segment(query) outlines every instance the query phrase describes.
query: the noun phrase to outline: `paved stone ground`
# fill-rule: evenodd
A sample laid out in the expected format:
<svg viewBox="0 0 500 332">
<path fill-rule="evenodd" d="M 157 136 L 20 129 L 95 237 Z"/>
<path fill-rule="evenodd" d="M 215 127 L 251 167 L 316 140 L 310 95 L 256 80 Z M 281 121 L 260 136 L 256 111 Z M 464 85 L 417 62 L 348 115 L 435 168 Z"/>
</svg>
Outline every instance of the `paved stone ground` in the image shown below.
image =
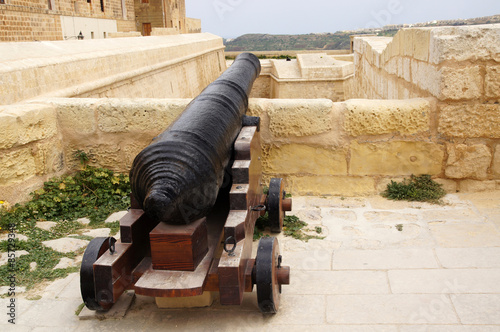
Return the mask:
<svg viewBox="0 0 500 332">
<path fill-rule="evenodd" d="M 284 264 L 292 266 L 291 285 L 284 286 L 279 314 L 269 317 L 262 316 L 258 311 L 255 292 L 246 296 L 243 305 L 236 307 L 224 307 L 216 302 L 212 307 L 195 309 L 158 309 L 151 298 L 137 297 L 123 319 L 81 320 L 74 314 L 81 301 L 79 291 L 79 276 L 75 273 L 40 290 L 41 300 L 28 300 L 24 294 L 16 298 L 16 326 L 8 325 L 6 313 L 1 315 L 0 331 L 154 331 L 177 330 L 210 331 L 235 331 L 250 330 L 271 331 L 283 329 L 292 331 L 500 331 L 500 191 L 484 193 L 448 195 L 446 199 L 449 205 L 439 206 L 422 203 L 392 202 L 379 197 L 359 198 L 330 198 L 302 197 L 294 198 L 294 213 L 314 227 L 321 227 L 326 239 L 303 242 L 279 235 Z M 8 298 L 0 299 L 0 307 L 6 312 Z"/>
</svg>

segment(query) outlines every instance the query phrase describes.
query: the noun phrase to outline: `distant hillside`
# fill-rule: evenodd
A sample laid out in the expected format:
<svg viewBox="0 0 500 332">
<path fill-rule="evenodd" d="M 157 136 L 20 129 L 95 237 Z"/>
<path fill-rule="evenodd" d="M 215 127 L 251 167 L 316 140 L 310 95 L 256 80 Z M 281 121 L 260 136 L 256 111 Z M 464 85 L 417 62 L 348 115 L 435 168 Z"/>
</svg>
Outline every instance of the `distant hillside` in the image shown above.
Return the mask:
<svg viewBox="0 0 500 332">
<path fill-rule="evenodd" d="M 323 33 L 296 35 L 247 34 L 237 38 L 224 40 L 227 52 L 258 51 L 277 51 L 300 50 L 341 50 L 350 49 L 350 35 L 355 34 L 376 34 L 380 36 L 394 36 L 400 28 L 412 27 L 447 26 L 486 24 L 500 23 L 500 14 L 491 16 L 467 19 L 447 20 L 410 24 L 388 25 L 380 28 L 352 30 L 348 31 L 341 31 L 334 33 Z"/>
<path fill-rule="evenodd" d="M 250 34 L 246 34 L 235 39 L 224 40 L 227 52 L 236 51 L 267 51 L 271 50 L 275 51 L 298 50 L 337 50 L 350 48 L 350 39 L 349 34 L 341 33 L 325 33 L 321 34 L 291 35 Z"/>
</svg>

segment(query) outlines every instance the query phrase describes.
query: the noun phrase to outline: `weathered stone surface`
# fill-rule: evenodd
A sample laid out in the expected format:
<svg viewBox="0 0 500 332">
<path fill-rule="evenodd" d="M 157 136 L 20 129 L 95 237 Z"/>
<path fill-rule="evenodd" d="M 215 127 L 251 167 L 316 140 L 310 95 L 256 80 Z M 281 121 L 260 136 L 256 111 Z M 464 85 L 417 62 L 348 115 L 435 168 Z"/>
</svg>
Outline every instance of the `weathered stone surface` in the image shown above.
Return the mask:
<svg viewBox="0 0 500 332">
<path fill-rule="evenodd" d="M 35 226 L 41 229 L 48 231 L 51 231 L 49 230 L 57 225 L 57 223 L 55 222 L 50 221 L 47 221 L 43 222 L 37 222 Z"/>
<path fill-rule="evenodd" d="M 374 182 L 373 178 L 361 177 L 333 176 L 299 176 L 295 177 L 291 177 L 292 187 L 292 193 L 300 195 L 314 195 L 318 196 L 325 195 L 352 196 L 361 196 L 373 194 L 375 193 Z"/>
<path fill-rule="evenodd" d="M 0 266 L 6 264 L 8 261 L 9 257 L 9 253 L 7 252 L 2 252 L 4 253 L 0 253 Z M 15 251 L 16 258 L 20 257 L 24 255 L 28 255 L 30 253 L 24 250 L 16 250 L 16 253 Z"/>
<path fill-rule="evenodd" d="M 500 234 L 492 224 L 458 224 L 433 223 L 428 225 L 431 232 L 440 247 L 451 248 L 478 247 L 500 247 Z"/>
<path fill-rule="evenodd" d="M 339 151 L 323 148 L 297 144 L 288 144 L 279 146 L 274 145 L 264 148 L 263 159 L 262 163 L 264 172 L 268 173 L 283 174 L 306 174 L 329 175 L 347 175 L 347 165 L 345 151 Z"/>
<path fill-rule="evenodd" d="M 75 135 L 87 135 L 95 133 L 97 129 L 97 123 L 95 115 L 95 106 L 99 99 L 66 99 L 60 98 L 62 99 L 53 100 L 49 99 L 48 102 L 54 102 L 57 110 L 57 115 L 60 127 L 66 134 Z"/>
<path fill-rule="evenodd" d="M 332 270 L 379 270 L 402 269 L 433 268 L 439 268 L 438 264 L 431 249 L 400 248 L 396 249 L 372 250 L 337 250 L 333 257 Z"/>
<path fill-rule="evenodd" d="M 498 66 L 486 66 L 485 85 L 485 93 L 487 98 L 500 98 L 500 65 L 496 65 Z"/>
<path fill-rule="evenodd" d="M 105 220 L 105 223 L 109 223 L 117 221 L 119 221 L 126 213 L 127 215 L 127 211 L 121 211 L 113 213 Z"/>
<path fill-rule="evenodd" d="M 51 248 L 57 251 L 64 253 L 72 252 L 84 247 L 89 243 L 89 241 L 71 238 L 62 238 L 58 239 L 45 241 L 42 242 L 43 245 Z"/>
<path fill-rule="evenodd" d="M 496 104 L 482 104 L 470 105 L 465 104 L 461 105 L 447 105 L 442 107 L 439 116 L 439 132 L 447 136 L 466 138 L 482 137 L 489 138 L 500 138 L 500 105 Z"/>
<path fill-rule="evenodd" d="M 267 112 L 269 117 L 269 130 L 274 137 L 298 137 L 315 135 L 329 131 L 332 127 L 331 113 L 333 104 L 331 100 L 326 99 L 310 100 L 297 100 L 273 100 L 273 102 L 268 104 Z"/>
<path fill-rule="evenodd" d="M 460 189 L 460 192 L 466 192 L 471 193 L 475 192 L 492 191 L 496 189 L 498 189 L 496 181 L 480 181 L 468 179 L 466 180 L 460 181 L 459 185 Z"/>
<path fill-rule="evenodd" d="M 385 295 L 332 295 L 327 297 L 326 312 L 326 318 L 328 323 L 333 324 L 420 324 L 424 321 L 427 324 L 453 324 L 458 322 L 453 306 L 449 298 L 441 296 L 441 294 L 389 294 Z M 427 314 L 432 303 L 439 303 L 439 314 Z"/>
<path fill-rule="evenodd" d="M 81 234 L 85 236 L 98 237 L 108 237 L 110 233 L 111 230 L 108 228 L 99 228 L 97 229 L 93 229 L 89 231 L 83 233 Z"/>
<path fill-rule="evenodd" d="M 493 165 L 492 170 L 494 175 L 498 177 L 500 177 L 500 145 L 497 145 L 495 148 L 494 156 L 493 161 Z"/>
<path fill-rule="evenodd" d="M 6 185 L 21 182 L 33 176 L 36 172 L 36 165 L 34 156 L 33 156 L 31 148 L 23 148 L 19 149 L 13 150 L 0 154 L 0 165 L 3 165 L 0 169 L 0 185 Z"/>
<path fill-rule="evenodd" d="M 440 92 L 437 96 L 440 100 L 451 99 L 455 100 L 466 99 L 472 99 L 481 97 L 483 88 L 483 81 L 481 73 L 481 66 L 472 66 L 474 67 L 458 68 L 443 67 L 440 72 L 441 76 Z"/>
<path fill-rule="evenodd" d="M 66 257 L 62 257 L 64 258 L 61 258 L 57 265 L 53 268 L 56 269 L 67 269 L 65 268 L 76 266 L 76 264 L 74 260 Z"/>
<path fill-rule="evenodd" d="M 442 162 L 444 157 L 444 153 L 439 145 L 433 143 L 419 142 L 408 142 L 394 141 L 396 142 L 378 143 L 364 143 L 352 142 L 351 147 L 350 174 L 357 175 L 400 175 L 423 174 L 437 174 L 441 173 Z"/>
<path fill-rule="evenodd" d="M 485 145 L 475 144 L 477 145 L 453 144 L 448 144 L 447 148 L 448 154 L 448 158 L 445 173 L 447 177 L 461 179 L 469 178 L 481 180 L 487 178 L 487 170 L 491 163 L 492 159 L 492 155 L 490 149 Z"/>
<path fill-rule="evenodd" d="M 478 324 L 482 325 L 487 324 L 497 324 L 489 330 L 493 331 L 497 329 L 500 324 L 500 294 L 460 294 L 452 298 L 454 306 L 462 324 Z"/>
<path fill-rule="evenodd" d="M 192 99 L 168 99 L 168 102 L 157 99 L 136 99 L 132 100 L 118 99 L 110 99 L 99 104 L 97 108 L 98 127 L 101 131 L 111 133 L 153 131 L 159 133 L 168 127 L 182 112 Z"/>
<path fill-rule="evenodd" d="M 481 60 L 494 60 L 498 61 L 500 58 L 500 37 L 498 33 L 498 25 L 481 25 L 477 26 L 449 27 L 441 27 L 433 28 L 431 32 L 430 51 L 430 56 L 429 61 L 436 64 L 449 60 L 461 61 L 472 60 L 470 61 Z"/>
<path fill-rule="evenodd" d="M 377 135 L 389 133 L 413 134 L 429 130 L 430 102 L 424 99 L 416 99 L 414 100 L 350 100 L 345 102 L 346 110 L 344 127 L 349 134 L 353 136 L 368 135 Z"/>
<path fill-rule="evenodd" d="M 0 137 L 0 148 L 9 148 L 15 145 L 23 145 L 35 141 L 51 137 L 55 135 L 57 131 L 56 115 L 53 107 L 47 105 L 29 104 L 19 105 L 4 106 L 0 115 L 0 131 L 2 134 Z"/>
</svg>

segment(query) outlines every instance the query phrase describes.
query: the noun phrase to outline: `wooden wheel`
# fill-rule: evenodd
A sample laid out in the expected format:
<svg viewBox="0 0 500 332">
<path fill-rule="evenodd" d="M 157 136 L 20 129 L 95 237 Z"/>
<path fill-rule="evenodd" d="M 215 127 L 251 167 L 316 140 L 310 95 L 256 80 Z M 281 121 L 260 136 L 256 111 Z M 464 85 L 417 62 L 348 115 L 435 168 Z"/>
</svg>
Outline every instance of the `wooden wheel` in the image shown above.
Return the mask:
<svg viewBox="0 0 500 332">
<path fill-rule="evenodd" d="M 95 287 L 93 265 L 97 260 L 101 256 L 117 241 L 111 237 L 98 237 L 91 240 L 84 253 L 82 260 L 80 272 L 80 286 L 82 298 L 87 308 L 91 310 L 100 310 L 98 311 L 108 310 L 111 305 L 105 307 L 101 305 L 96 297 L 96 292 Z"/>
<path fill-rule="evenodd" d="M 278 241 L 275 237 L 260 238 L 258 247 L 255 265 L 255 280 L 257 287 L 257 297 L 259 307 L 262 313 L 275 313 L 278 311 L 281 291 L 281 286 L 278 281 L 278 268 L 281 262 L 281 257 L 279 254 L 279 246 Z"/>
<path fill-rule="evenodd" d="M 267 202 L 268 208 L 267 207 L 268 215 L 269 225 L 272 232 L 277 233 L 281 233 L 283 226 L 283 221 L 285 214 L 283 207 L 284 189 L 284 183 L 283 179 L 279 178 L 272 178 L 270 182 Z"/>
</svg>

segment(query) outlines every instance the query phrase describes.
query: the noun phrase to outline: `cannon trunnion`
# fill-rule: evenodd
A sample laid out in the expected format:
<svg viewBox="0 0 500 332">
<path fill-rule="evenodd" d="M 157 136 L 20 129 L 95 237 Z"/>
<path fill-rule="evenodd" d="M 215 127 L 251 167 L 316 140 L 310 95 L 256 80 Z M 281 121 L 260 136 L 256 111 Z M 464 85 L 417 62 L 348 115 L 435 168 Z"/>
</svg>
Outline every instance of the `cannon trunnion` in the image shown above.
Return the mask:
<svg viewBox="0 0 500 332">
<path fill-rule="evenodd" d="M 263 193 L 260 137 L 257 123 L 244 119 L 251 87 L 260 70 L 257 57 L 243 53 L 221 77 L 204 90 L 172 125 L 135 158 L 131 173 L 132 193 L 130 210 L 120 221 L 120 239 L 108 238 L 97 238 L 91 241 L 84 254 L 81 269 L 81 292 L 86 306 L 92 310 L 107 310 L 114 304 L 125 290 L 132 289 L 137 294 L 160 298 L 179 298 L 197 296 L 213 292 L 218 294 L 222 305 L 237 305 L 242 303 L 244 292 L 251 292 L 256 284 L 259 308 L 264 313 L 276 313 L 279 307 L 281 286 L 289 283 L 290 267 L 283 266 L 277 239 L 273 237 L 260 239 L 256 257 L 252 258 L 253 237 L 256 220 L 267 211 L 269 216 L 271 232 L 281 232 L 285 211 L 291 211 L 291 199 L 285 199 L 282 179 L 272 179 L 267 194 Z"/>
</svg>

